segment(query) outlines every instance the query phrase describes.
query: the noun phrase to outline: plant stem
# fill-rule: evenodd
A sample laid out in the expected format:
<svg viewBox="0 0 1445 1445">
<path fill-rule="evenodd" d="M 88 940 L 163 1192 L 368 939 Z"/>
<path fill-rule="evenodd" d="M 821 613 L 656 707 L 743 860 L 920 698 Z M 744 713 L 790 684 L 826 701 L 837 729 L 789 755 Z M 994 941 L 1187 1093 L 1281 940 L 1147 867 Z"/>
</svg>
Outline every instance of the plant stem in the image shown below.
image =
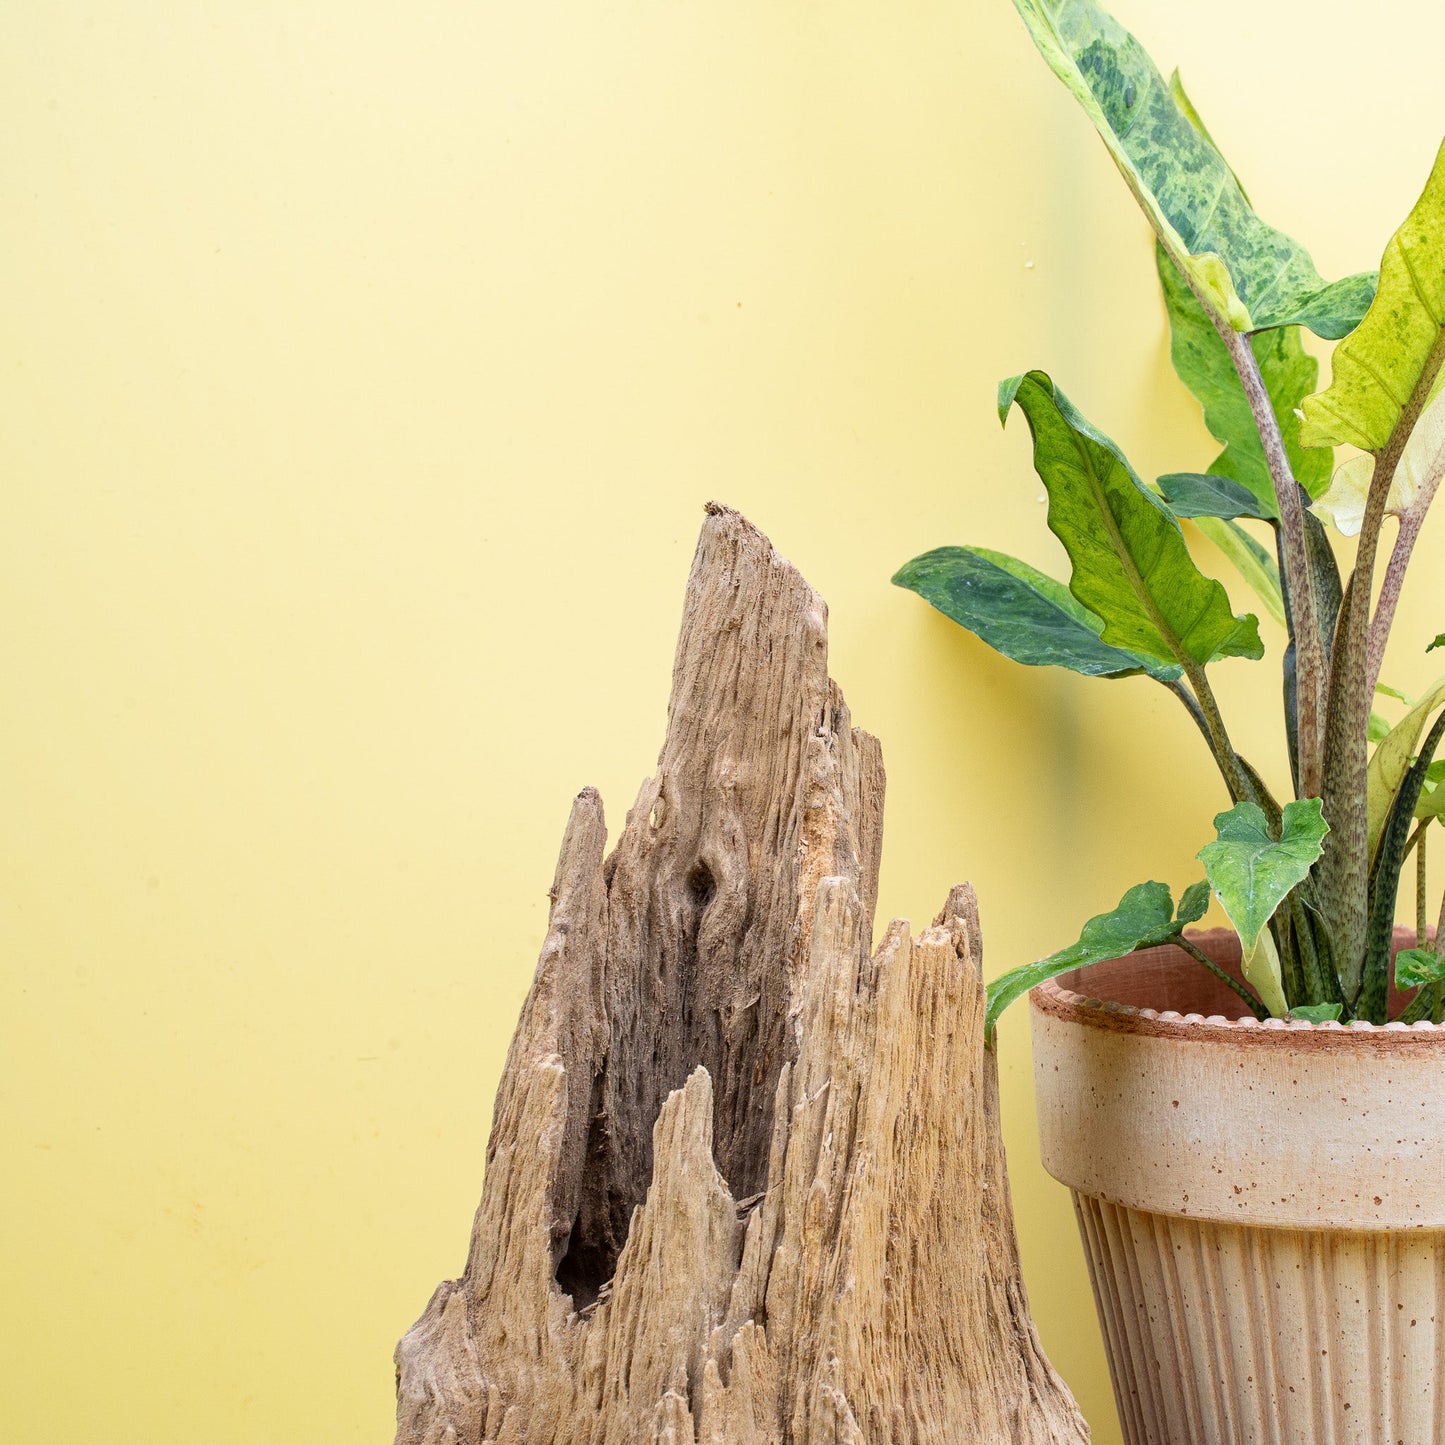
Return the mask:
<svg viewBox="0 0 1445 1445">
<path fill-rule="evenodd" d="M 1303 975 L 1304 989 L 1303 1001 L 1310 1004 L 1344 1002 L 1344 996 L 1338 978 L 1328 960 L 1321 957 L 1319 943 L 1314 931 L 1314 922 L 1297 886 L 1288 896 L 1293 943 L 1297 956 L 1297 964 Z"/>
<path fill-rule="evenodd" d="M 1435 1022 L 1440 1022 L 1439 1018 L 1434 1016 L 1441 996 L 1441 983 L 1421 985 L 1410 1000 L 1396 1017 L 1395 1022 L 1411 1024 L 1424 1020 L 1428 1016 Z"/>
<path fill-rule="evenodd" d="M 1402 518 L 1369 629 L 1366 663 L 1366 685 L 1372 695 L 1378 681 L 1384 654 L 1411 553 L 1423 517 Z"/>
<path fill-rule="evenodd" d="M 1236 753 L 1235 756 L 1250 786 L 1249 798 L 1258 804 L 1264 813 L 1270 828 L 1275 832 L 1279 830 L 1282 820 L 1282 809 L 1256 770 L 1242 754 Z"/>
<path fill-rule="evenodd" d="M 1251 800 L 1262 809 L 1271 829 L 1279 831 L 1281 808 L 1259 775 L 1232 747 L 1219 709 L 1202 667 L 1188 673 L 1209 709 L 1180 681 L 1165 684 L 1181 701 L 1207 742 L 1233 801 Z M 1315 958 L 1313 973 L 1307 967 L 1304 979 L 1295 978 L 1301 967 L 1299 951 L 1286 931 L 1285 939 L 1278 941 L 1282 968 L 1288 980 L 1308 990 L 1317 985 L 1323 991 L 1323 975 Z M 1314 957 L 1313 943 L 1310 939 L 1310 957 Z"/>
<path fill-rule="evenodd" d="M 1252 792 L 1249 780 L 1230 742 L 1224 721 L 1203 667 L 1182 656 L 1180 659 L 1192 688 L 1203 726 L 1232 797 L 1236 802 L 1251 798 Z"/>
<path fill-rule="evenodd" d="M 1299 772 L 1299 797 L 1320 796 L 1323 773 L 1324 702 L 1327 688 L 1325 647 L 1319 624 L 1317 602 L 1308 565 L 1303 507 L 1273 407 L 1248 336 L 1216 318 L 1215 325 L 1229 352 L 1257 428 L 1272 481 L 1280 517 L 1280 539 L 1293 622 L 1296 651 Z"/>
<path fill-rule="evenodd" d="M 1273 938 L 1280 963 L 1281 979 L 1286 1000 L 1293 1006 L 1299 1003 L 1311 1003 L 1319 1001 L 1312 995 L 1304 965 L 1302 941 L 1298 936 L 1293 901 L 1287 898 L 1270 919 L 1267 926 Z"/>
<path fill-rule="evenodd" d="M 1164 684 L 1183 704 L 1206 741 L 1232 799 L 1237 802 L 1252 795 L 1248 790 L 1240 792 L 1241 783 L 1247 786 L 1239 760 L 1231 748 L 1216 701 L 1204 677 L 1203 670 L 1199 669 L 1197 682 L 1192 673 L 1189 680 L 1197 686 L 1202 682 L 1209 697 L 1212 710 L 1212 721 L 1194 694 L 1179 681 Z"/>
<path fill-rule="evenodd" d="M 1319 898 L 1339 951 L 1341 976 L 1348 997 L 1360 982 L 1373 907 L 1369 889 L 1367 781 L 1368 763 L 1367 727 L 1372 691 L 1368 686 L 1370 617 L 1375 562 L 1391 480 L 1445 355 L 1445 332 L 1442 328 L 1384 446 L 1375 455 L 1375 465 L 1365 505 L 1356 558 L 1337 629 L 1330 675 L 1325 737 L 1323 790 L 1324 812 L 1331 829 L 1320 864 Z"/>
<path fill-rule="evenodd" d="M 1262 1021 L 1270 1017 L 1269 1011 L 1255 994 L 1212 961 L 1199 949 L 1182 935 L 1174 940 L 1180 948 L 1206 967 L 1240 997 L 1249 1007 L 1256 1018 Z"/>
<path fill-rule="evenodd" d="M 1427 946 L 1428 934 L 1427 866 L 1426 829 L 1429 819 L 1421 820 L 1416 835 L 1417 858 L 1416 875 L 1416 948 L 1423 948 Z"/>
<path fill-rule="evenodd" d="M 1445 356 L 1445 328 L 1442 329 L 1427 357 L 1411 394 L 1401 408 L 1387 441 L 1374 455 L 1375 461 L 1361 526 L 1355 566 L 1349 585 L 1358 604 L 1351 619 L 1351 631 L 1363 643 L 1369 632 L 1369 610 L 1377 550 L 1391 483 L 1411 434 L 1420 416 Z"/>
<path fill-rule="evenodd" d="M 1417 495 L 1401 517 L 1399 528 L 1377 602 L 1375 615 L 1371 621 L 1368 646 L 1368 686 L 1372 694 L 1377 682 L 1394 615 L 1412 552 L 1428 509 L 1445 472 L 1445 451 L 1435 459 L 1428 474 L 1419 481 Z"/>
</svg>

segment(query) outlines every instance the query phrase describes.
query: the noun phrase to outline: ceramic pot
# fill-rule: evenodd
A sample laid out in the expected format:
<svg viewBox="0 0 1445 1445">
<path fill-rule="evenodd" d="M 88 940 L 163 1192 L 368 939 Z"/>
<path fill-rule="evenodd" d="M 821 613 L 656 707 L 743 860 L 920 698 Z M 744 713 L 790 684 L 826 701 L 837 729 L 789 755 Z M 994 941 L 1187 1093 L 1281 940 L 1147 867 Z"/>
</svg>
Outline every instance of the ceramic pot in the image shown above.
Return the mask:
<svg viewBox="0 0 1445 1445">
<path fill-rule="evenodd" d="M 1081 970 L 1032 991 L 1033 1063 L 1044 1168 L 1072 1190 L 1128 1445 L 1445 1445 L 1445 1025 L 1258 1023 L 1227 988 L 1181 951 L 1169 946 Z M 1239 951 L 1233 933 L 1218 930 L 1193 936 L 1215 960 L 1238 975 Z"/>
</svg>

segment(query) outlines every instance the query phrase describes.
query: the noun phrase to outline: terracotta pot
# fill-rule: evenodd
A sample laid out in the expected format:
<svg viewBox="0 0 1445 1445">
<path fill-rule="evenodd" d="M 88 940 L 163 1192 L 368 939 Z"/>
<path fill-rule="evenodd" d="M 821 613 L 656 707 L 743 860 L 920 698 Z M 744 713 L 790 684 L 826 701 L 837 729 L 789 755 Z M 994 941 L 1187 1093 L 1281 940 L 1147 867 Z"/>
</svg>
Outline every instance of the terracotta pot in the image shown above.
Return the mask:
<svg viewBox="0 0 1445 1445">
<path fill-rule="evenodd" d="M 1445 1026 L 1259 1022 L 1197 962 L 1170 946 L 1084 969 L 1034 990 L 1031 996 L 1036 1091 L 1043 1166 L 1072 1191 L 1128 1445 L 1425 1445 L 1445 1441 Z M 1238 974 L 1238 940 L 1223 930 L 1194 936 L 1212 957 Z"/>
</svg>

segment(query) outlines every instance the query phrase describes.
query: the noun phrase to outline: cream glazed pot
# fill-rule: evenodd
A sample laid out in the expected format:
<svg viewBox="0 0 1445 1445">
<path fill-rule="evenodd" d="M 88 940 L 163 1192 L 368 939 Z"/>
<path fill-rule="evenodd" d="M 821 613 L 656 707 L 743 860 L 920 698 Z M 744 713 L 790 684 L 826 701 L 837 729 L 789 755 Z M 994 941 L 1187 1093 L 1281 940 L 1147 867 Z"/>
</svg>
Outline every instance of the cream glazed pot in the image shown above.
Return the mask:
<svg viewBox="0 0 1445 1445">
<path fill-rule="evenodd" d="M 1034 1068 L 1042 1159 L 1048 1173 L 1072 1189 L 1126 1441 L 1140 1445 L 1445 1445 L 1445 1026 L 1322 1024 L 1244 1019 L 1239 999 L 1183 952 L 1166 946 L 1065 975 L 1031 993 Z M 1238 977 L 1238 942 L 1219 930 L 1192 938 Z"/>
</svg>

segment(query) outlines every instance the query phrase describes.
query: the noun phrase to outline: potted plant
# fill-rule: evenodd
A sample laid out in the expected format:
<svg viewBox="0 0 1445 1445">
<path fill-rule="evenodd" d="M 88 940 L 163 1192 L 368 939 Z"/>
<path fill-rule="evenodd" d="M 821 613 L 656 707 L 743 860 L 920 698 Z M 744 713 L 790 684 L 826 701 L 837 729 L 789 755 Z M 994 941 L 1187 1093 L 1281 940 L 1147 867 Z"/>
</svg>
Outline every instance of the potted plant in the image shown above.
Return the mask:
<svg viewBox="0 0 1445 1445">
<path fill-rule="evenodd" d="M 1131 1441 L 1435 1440 L 1445 1411 L 1445 1148 L 1445 904 L 1432 934 L 1424 864 L 1430 825 L 1445 812 L 1445 678 L 1414 700 L 1380 682 L 1381 661 L 1415 542 L 1445 466 L 1445 148 L 1375 273 L 1326 283 L 1300 245 L 1260 220 L 1175 76 L 1166 83 L 1137 41 L 1091 0 L 1014 0 L 1040 52 L 1087 112 L 1153 227 L 1174 365 L 1223 449 L 1208 470 L 1141 480 L 1118 447 L 1040 370 L 1001 383 L 999 417 L 1024 412 L 1053 531 L 1072 566 L 1065 582 L 982 546 L 944 546 L 908 562 L 894 578 L 1013 660 L 1110 678 L 1145 674 L 1172 692 L 1198 726 L 1229 796 L 1199 857 L 1206 875 L 1175 898 L 1163 882 L 1137 884 L 1065 949 L 1006 974 L 990 987 L 989 1030 L 1010 1001 L 1033 988 L 1036 1078 L 1045 1166 L 1074 1189 L 1126 1433 Z M 1255 612 L 1239 612 L 1191 557 L 1181 519 L 1215 543 L 1287 632 L 1280 691 L 1294 797 L 1282 803 L 1233 745 L 1208 672 L 1221 659 L 1264 655 Z M 1302 326 L 1335 343 L 1330 386 L 1317 391 L 1317 365 L 1299 341 Z M 1353 570 L 1342 578 L 1327 528 L 1359 537 Z M 1402 876 L 1415 883 L 1414 931 L 1393 926 Z M 1194 935 L 1213 893 L 1234 928 Z M 1380 692 L 1405 703 L 1393 726 L 1371 708 Z"/>
</svg>

